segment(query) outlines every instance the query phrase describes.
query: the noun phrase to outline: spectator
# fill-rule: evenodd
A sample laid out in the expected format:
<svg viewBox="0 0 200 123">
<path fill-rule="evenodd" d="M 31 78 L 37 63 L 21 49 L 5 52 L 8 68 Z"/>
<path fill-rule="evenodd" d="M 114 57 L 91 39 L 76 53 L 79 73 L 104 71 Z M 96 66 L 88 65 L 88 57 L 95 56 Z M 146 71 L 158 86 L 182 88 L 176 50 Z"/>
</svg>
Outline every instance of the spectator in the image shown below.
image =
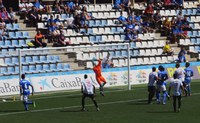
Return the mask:
<svg viewBox="0 0 200 123">
<path fill-rule="evenodd" d="M 186 15 L 182 21 L 182 26 L 183 30 L 186 30 L 189 31 L 193 29 L 189 26 L 189 20 L 188 22 Z"/>
<path fill-rule="evenodd" d="M 37 11 L 35 6 L 31 7 L 33 8 L 28 12 L 28 18 L 31 23 L 32 26 L 36 26 L 38 22 L 40 19 L 40 17 Z"/>
<path fill-rule="evenodd" d="M 39 0 L 35 0 L 34 6 L 35 6 L 37 11 L 40 12 L 42 10 L 43 10 L 44 7 L 42 6 Z"/>
<path fill-rule="evenodd" d="M 20 12 L 24 12 L 28 13 L 28 11 L 30 11 L 33 5 L 30 1 L 31 0 L 27 0 L 27 2 L 24 1 L 26 0 L 21 0 L 19 4 L 19 8 Z"/>
<path fill-rule="evenodd" d="M 7 39 L 8 35 L 8 33 L 5 27 L 5 24 L 4 23 L 0 23 L 0 38 L 3 42 L 4 41 Z"/>
<path fill-rule="evenodd" d="M 55 23 L 54 17 L 55 16 L 51 15 L 47 22 L 47 24 L 48 28 L 51 24 L 51 23 Z"/>
<path fill-rule="evenodd" d="M 123 10 L 122 4 L 121 0 L 115 0 L 114 6 L 114 10 L 115 9 L 121 10 L 119 9 Z"/>
<path fill-rule="evenodd" d="M 103 58 L 102 63 L 102 67 L 105 68 L 110 68 L 114 66 L 112 60 L 112 56 L 111 58 L 109 51 L 107 55 L 107 56 Z"/>
<path fill-rule="evenodd" d="M 50 36 L 54 39 L 61 34 L 60 33 L 60 32 L 57 27 L 54 23 L 55 22 L 51 22 L 49 27 L 48 28 Z"/>
<path fill-rule="evenodd" d="M 140 41 L 141 43 L 141 39 L 139 37 L 138 39 L 138 34 L 135 32 L 131 33 L 130 30 L 127 30 L 126 33 L 125 40 L 127 40 L 131 42 L 136 41 Z"/>
<path fill-rule="evenodd" d="M 142 19 L 140 15 L 139 15 L 137 12 L 134 18 L 134 19 L 137 24 L 141 23 L 141 19 Z"/>
<path fill-rule="evenodd" d="M 168 41 L 167 41 L 165 46 L 163 48 L 163 53 L 161 54 L 173 55 L 174 53 L 173 49 L 171 48 Z"/>
<path fill-rule="evenodd" d="M 35 37 L 35 41 L 33 43 L 36 48 L 41 47 L 46 47 L 47 45 L 48 44 L 44 41 L 45 37 L 46 36 L 42 35 L 40 31 L 37 31 L 37 33 Z"/>
<path fill-rule="evenodd" d="M 0 11 L 3 7 L 4 8 L 3 2 L 4 1 L 0 0 Z"/>
<path fill-rule="evenodd" d="M 133 21 L 133 17 L 131 13 L 129 13 L 127 19 L 129 21 Z"/>
<path fill-rule="evenodd" d="M 177 21 L 178 19 L 182 20 L 183 18 L 182 11 L 180 10 L 177 16 Z"/>
<path fill-rule="evenodd" d="M 151 25 L 150 19 L 146 19 L 148 20 L 144 22 L 142 21 L 141 25 L 142 25 L 144 32 L 148 32 L 153 33 L 154 31 L 154 30 Z"/>
<path fill-rule="evenodd" d="M 65 42 L 65 37 L 62 30 L 61 32 L 60 30 L 60 33 L 57 40 L 56 41 L 55 43 L 54 41 L 53 47 L 63 47 L 68 45 L 68 42 Z"/>
<path fill-rule="evenodd" d="M 80 32 L 81 22 L 80 24 L 81 19 L 81 15 L 76 12 L 74 12 L 74 23 L 77 28 L 78 28 L 78 32 Z"/>
<path fill-rule="evenodd" d="M 199 15 L 200 13 L 200 4 L 197 5 L 197 10 L 196 14 Z"/>
<path fill-rule="evenodd" d="M 122 0 L 122 5 L 125 10 L 128 14 L 131 14 L 130 4 L 130 0 Z"/>
<path fill-rule="evenodd" d="M 174 26 L 176 27 L 172 29 L 172 38 L 173 42 L 177 42 L 177 44 L 179 40 L 177 40 L 181 38 L 181 32 L 179 28 L 177 27 L 179 26 Z"/>
<path fill-rule="evenodd" d="M 5 7 L 4 6 L 1 10 L 0 14 L 0 18 L 1 22 L 5 22 L 6 24 L 10 23 L 10 19 L 8 15 L 8 13 Z"/>
<path fill-rule="evenodd" d="M 56 15 L 56 19 L 55 17 L 54 22 L 58 28 L 63 27 L 63 25 L 60 19 L 60 15 Z"/>
<path fill-rule="evenodd" d="M 186 52 L 184 47 L 181 47 L 181 49 L 178 55 L 178 61 L 181 62 L 186 62 L 186 56 L 185 58 Z"/>
<path fill-rule="evenodd" d="M 15 22 L 16 24 L 18 21 L 15 16 L 15 12 L 13 11 L 12 7 L 9 7 L 9 11 L 8 15 L 12 24 L 13 23 Z"/>
<path fill-rule="evenodd" d="M 167 9 L 171 8 L 172 2 L 171 4 L 171 0 L 164 0 L 164 7 Z"/>
<path fill-rule="evenodd" d="M 175 17 L 172 17 L 171 24 L 171 28 L 174 28 L 176 23 L 176 21 Z"/>
<path fill-rule="evenodd" d="M 153 24 L 155 28 L 161 29 L 162 22 L 161 18 L 162 20 L 162 16 L 160 15 L 160 11 L 158 9 L 155 14 L 153 16 Z"/>
<path fill-rule="evenodd" d="M 153 14 L 154 13 L 153 4 L 148 4 L 148 5 L 144 11 L 144 15 L 147 17 L 151 17 Z"/>
<path fill-rule="evenodd" d="M 59 13 L 60 14 L 64 12 L 64 10 L 60 8 L 62 7 L 58 4 L 60 3 L 56 3 L 54 11 L 56 12 L 54 13 Z"/>
<path fill-rule="evenodd" d="M 163 29 L 166 36 L 169 36 L 171 31 L 171 22 L 167 16 L 163 22 Z"/>
<path fill-rule="evenodd" d="M 135 24 L 134 25 L 133 21 L 128 20 L 128 22 L 125 29 L 125 33 L 128 29 L 130 32 L 134 32 Z"/>
<path fill-rule="evenodd" d="M 75 5 L 73 1 L 71 0 L 68 1 L 70 2 L 67 2 L 67 6 L 69 7 L 71 13 L 73 13 L 75 11 L 74 7 Z"/>
<path fill-rule="evenodd" d="M 180 36 L 182 37 L 179 37 L 185 39 L 188 38 L 186 29 L 185 32 L 181 26 L 180 31 Z"/>
<path fill-rule="evenodd" d="M 77 27 L 74 23 L 74 19 L 75 18 L 72 17 L 68 18 L 65 20 L 64 21 L 63 25 L 64 23 L 64 27 L 67 27 L 69 29 L 74 29 L 78 34 L 79 31 Z"/>
<path fill-rule="evenodd" d="M 125 17 L 124 17 L 122 12 L 121 11 L 120 16 L 118 19 L 119 23 L 125 25 L 127 24 L 127 21 Z"/>
</svg>

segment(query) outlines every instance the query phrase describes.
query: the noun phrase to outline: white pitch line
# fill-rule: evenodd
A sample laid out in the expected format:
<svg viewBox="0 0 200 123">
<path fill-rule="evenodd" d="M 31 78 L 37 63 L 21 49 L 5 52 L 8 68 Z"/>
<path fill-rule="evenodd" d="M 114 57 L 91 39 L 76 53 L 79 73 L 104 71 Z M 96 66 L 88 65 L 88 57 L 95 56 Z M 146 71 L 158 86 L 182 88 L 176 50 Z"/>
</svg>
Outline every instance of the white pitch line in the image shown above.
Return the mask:
<svg viewBox="0 0 200 123">
<path fill-rule="evenodd" d="M 0 114 L 0 116 L 6 116 L 18 114 L 32 113 L 39 112 L 51 111 L 55 110 L 68 109 L 74 108 L 78 108 L 82 107 L 79 105 L 77 106 L 72 106 L 64 107 L 50 108 L 38 110 L 24 111 L 18 112 L 14 112 L 8 113 Z M 103 105 L 116 104 L 130 102 L 140 101 L 145 99 L 147 98 L 142 98 L 144 99 L 135 99 L 131 100 L 119 101 L 107 102 L 103 103 L 99 103 L 99 105 Z M 88 106 L 94 106 L 94 104 L 87 104 L 89 105 L 85 105 Z"/>
<path fill-rule="evenodd" d="M 51 111 L 65 109 L 79 108 L 82 106 L 79 105 L 77 106 L 72 106 L 64 107 L 50 108 L 38 110 L 24 111 L 18 112 L 14 112 L 2 114 L 0 114 L 0 116 L 6 116 L 20 114 L 31 113 L 40 112 Z M 135 99 L 131 100 L 117 101 L 109 102 L 99 103 L 99 105 L 103 105 L 116 104 L 123 103 L 132 102 L 139 101 L 147 99 L 145 98 L 141 99 Z M 200 93 L 193 93 L 193 95 L 200 95 Z M 95 106 L 92 104 L 87 104 L 89 105 L 85 105 L 88 106 Z"/>
</svg>

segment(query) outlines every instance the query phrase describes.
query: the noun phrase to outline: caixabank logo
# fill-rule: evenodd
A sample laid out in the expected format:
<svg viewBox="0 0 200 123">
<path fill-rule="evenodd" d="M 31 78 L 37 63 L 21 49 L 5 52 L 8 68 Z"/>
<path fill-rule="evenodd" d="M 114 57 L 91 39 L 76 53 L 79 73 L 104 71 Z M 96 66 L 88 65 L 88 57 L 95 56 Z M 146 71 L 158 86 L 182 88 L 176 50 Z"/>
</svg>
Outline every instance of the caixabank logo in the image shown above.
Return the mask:
<svg viewBox="0 0 200 123">
<path fill-rule="evenodd" d="M 18 84 L 16 83 L 15 85 L 11 83 L 3 82 L 0 81 L 0 94 L 9 93 L 15 93 L 20 91 L 20 88 Z"/>
<path fill-rule="evenodd" d="M 41 79 L 40 82 L 37 83 L 40 85 L 40 90 L 45 90 L 45 88 L 51 88 L 50 84 L 47 82 L 47 79 Z"/>
</svg>

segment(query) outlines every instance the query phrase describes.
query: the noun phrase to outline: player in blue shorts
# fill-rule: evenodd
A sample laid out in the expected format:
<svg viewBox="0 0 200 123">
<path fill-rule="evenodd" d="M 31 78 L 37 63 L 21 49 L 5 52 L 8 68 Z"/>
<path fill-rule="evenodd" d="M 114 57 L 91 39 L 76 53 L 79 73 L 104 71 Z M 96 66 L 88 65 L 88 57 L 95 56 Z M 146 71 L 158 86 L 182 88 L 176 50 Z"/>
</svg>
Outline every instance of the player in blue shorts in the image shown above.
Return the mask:
<svg viewBox="0 0 200 123">
<path fill-rule="evenodd" d="M 194 72 L 193 71 L 190 67 L 189 69 L 190 63 L 188 62 L 186 62 L 185 67 L 187 68 L 184 69 L 185 73 L 185 78 L 184 82 L 185 92 L 186 96 L 191 96 L 191 88 L 190 90 L 191 77 L 192 77 Z"/>
<path fill-rule="evenodd" d="M 35 102 L 31 101 L 30 102 L 28 98 L 30 94 L 30 92 L 29 85 L 32 89 L 32 94 L 33 96 L 34 89 L 30 82 L 29 81 L 25 79 L 25 74 L 23 74 L 21 75 L 20 88 L 20 93 L 22 97 L 23 95 L 23 103 L 25 108 L 25 112 L 26 111 L 30 110 L 28 109 L 28 105 L 32 104 L 35 108 Z"/>
<path fill-rule="evenodd" d="M 163 66 L 159 66 L 158 78 L 157 83 L 157 90 L 156 94 L 157 102 L 160 103 L 160 92 L 164 93 L 163 94 L 162 103 L 165 104 L 166 104 L 166 98 L 168 94 L 166 92 L 166 87 L 165 82 L 168 78 L 167 72 L 165 70 Z"/>
</svg>

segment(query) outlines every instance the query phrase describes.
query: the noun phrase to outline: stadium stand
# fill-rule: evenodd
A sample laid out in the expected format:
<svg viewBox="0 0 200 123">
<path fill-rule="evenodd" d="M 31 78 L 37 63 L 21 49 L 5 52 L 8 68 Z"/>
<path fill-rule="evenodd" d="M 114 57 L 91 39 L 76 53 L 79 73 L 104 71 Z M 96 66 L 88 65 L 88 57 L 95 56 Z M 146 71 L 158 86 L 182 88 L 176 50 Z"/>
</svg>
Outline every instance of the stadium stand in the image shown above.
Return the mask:
<svg viewBox="0 0 200 123">
<path fill-rule="evenodd" d="M 18 74 L 19 70 L 18 63 L 18 56 L 17 49 L 21 49 L 34 48 L 28 45 L 34 38 L 36 31 L 41 31 L 48 43 L 48 47 L 52 47 L 54 42 L 56 42 L 61 32 L 65 36 L 64 42 L 68 42 L 65 45 L 69 47 L 85 45 L 90 45 L 125 43 L 130 43 L 130 54 L 131 56 L 130 65 L 143 65 L 175 62 L 178 56 L 179 47 L 184 47 L 188 51 L 187 60 L 191 60 L 190 58 L 198 57 L 200 60 L 200 27 L 199 23 L 200 17 L 200 13 L 198 13 L 198 2 L 194 1 L 190 2 L 184 1 L 184 3 L 169 7 L 169 8 L 160 3 L 147 3 L 143 2 L 135 3 L 134 4 L 130 15 L 128 11 L 125 11 L 114 9 L 112 4 L 80 4 L 77 2 L 63 1 L 56 5 L 54 1 L 52 2 L 44 1 L 41 5 L 34 0 L 22 0 L 20 4 L 20 11 L 16 13 L 19 14 L 15 17 L 20 19 L 15 23 L 2 21 L 0 25 L 1 30 L 5 30 L 5 35 L 2 35 L 2 41 L 0 41 L 1 54 L 0 59 L 2 65 L 0 75 L 9 75 Z M 92 68 L 92 58 L 99 56 L 103 58 L 109 52 L 113 59 L 114 67 L 122 67 L 127 65 L 127 52 L 125 47 L 121 46 L 111 46 L 113 47 L 99 49 L 100 51 L 96 49 L 76 51 L 72 50 L 71 53 L 75 54 L 70 62 L 62 59 L 63 55 L 52 55 L 52 53 L 46 52 L 33 52 L 33 54 L 26 54 L 22 59 L 23 66 L 22 69 L 23 73 L 35 73 L 61 71 L 66 71 L 80 69 L 88 69 Z M 186 17 L 187 23 L 190 28 L 182 31 L 179 37 L 179 32 L 174 40 L 173 37 L 173 31 L 166 35 L 162 30 L 163 24 L 161 24 L 165 19 L 168 16 L 172 29 L 177 24 L 180 17 L 181 25 L 182 28 L 183 17 Z M 168 40 L 170 41 L 175 51 L 175 55 L 163 54 L 163 48 Z M 126 23 L 132 19 L 133 28 L 129 26 L 119 23 L 118 20 L 121 14 L 126 18 Z M 148 5 L 152 5 L 153 13 L 144 14 Z M 127 36 L 127 29 L 131 31 L 131 38 L 140 40 L 125 40 Z M 31 24 L 30 14 L 31 15 L 37 16 L 37 23 Z M 25 28 L 23 21 L 27 24 L 31 26 L 31 31 L 26 29 Z M 161 23 L 157 27 L 155 20 L 158 19 Z M 30 10 L 33 6 L 37 7 L 35 11 Z M 83 63 L 87 66 L 77 66 Z M 161 14 L 155 14 L 157 10 Z M 153 19 L 148 19 L 148 17 L 155 18 Z M 173 17 L 176 20 L 173 22 Z"/>
</svg>

